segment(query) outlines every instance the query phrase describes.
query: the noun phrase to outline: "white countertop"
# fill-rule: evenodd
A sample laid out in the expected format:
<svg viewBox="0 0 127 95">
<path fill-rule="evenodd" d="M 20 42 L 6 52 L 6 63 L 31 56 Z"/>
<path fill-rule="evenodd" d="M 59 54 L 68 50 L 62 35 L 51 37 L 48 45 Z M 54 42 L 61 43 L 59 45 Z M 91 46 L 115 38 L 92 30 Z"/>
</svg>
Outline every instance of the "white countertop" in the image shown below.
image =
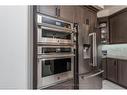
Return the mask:
<svg viewBox="0 0 127 95">
<path fill-rule="evenodd" d="M 127 56 L 115 55 L 109 55 L 101 57 L 104 58 L 111 58 L 122 59 L 127 60 Z"/>
</svg>

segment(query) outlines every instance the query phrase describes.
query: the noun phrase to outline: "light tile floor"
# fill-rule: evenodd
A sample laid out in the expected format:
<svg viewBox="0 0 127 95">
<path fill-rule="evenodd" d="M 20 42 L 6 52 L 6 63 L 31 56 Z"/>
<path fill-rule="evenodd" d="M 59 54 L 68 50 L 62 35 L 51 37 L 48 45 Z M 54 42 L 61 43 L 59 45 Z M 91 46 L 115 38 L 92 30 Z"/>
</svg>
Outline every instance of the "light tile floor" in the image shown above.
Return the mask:
<svg viewBox="0 0 127 95">
<path fill-rule="evenodd" d="M 112 90 L 121 89 L 119 90 L 124 90 L 126 89 L 118 85 L 107 80 L 103 80 L 103 88 L 101 89 L 105 89 L 110 90 L 110 89 Z"/>
</svg>

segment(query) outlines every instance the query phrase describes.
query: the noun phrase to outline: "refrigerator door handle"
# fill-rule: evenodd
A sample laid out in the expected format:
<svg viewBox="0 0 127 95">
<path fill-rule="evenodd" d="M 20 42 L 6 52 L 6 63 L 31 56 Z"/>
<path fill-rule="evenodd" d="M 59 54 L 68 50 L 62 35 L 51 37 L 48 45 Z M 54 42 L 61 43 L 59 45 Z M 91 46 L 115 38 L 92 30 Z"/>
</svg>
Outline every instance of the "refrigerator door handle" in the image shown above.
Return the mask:
<svg viewBox="0 0 127 95">
<path fill-rule="evenodd" d="M 90 33 L 89 36 L 90 47 L 91 45 L 90 49 L 91 47 L 90 54 L 90 65 L 95 66 L 97 66 L 97 48 L 96 43 L 97 45 L 96 40 L 96 33 Z"/>
<path fill-rule="evenodd" d="M 89 75 L 85 74 L 84 75 L 82 74 L 80 75 L 81 79 L 86 79 L 94 77 L 104 72 L 104 70 L 102 70 L 93 74 L 87 74 Z"/>
</svg>

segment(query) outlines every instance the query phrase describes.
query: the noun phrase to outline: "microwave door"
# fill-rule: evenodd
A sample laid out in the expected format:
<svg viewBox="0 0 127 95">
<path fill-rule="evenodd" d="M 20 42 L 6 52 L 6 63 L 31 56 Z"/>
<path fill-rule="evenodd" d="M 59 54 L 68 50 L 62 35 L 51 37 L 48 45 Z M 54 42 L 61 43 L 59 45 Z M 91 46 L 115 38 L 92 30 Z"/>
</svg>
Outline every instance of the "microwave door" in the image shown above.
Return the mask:
<svg viewBox="0 0 127 95">
<path fill-rule="evenodd" d="M 96 37 L 96 33 L 90 33 L 89 36 L 90 50 L 90 65 L 94 67 L 95 66 L 97 66 L 97 50 Z"/>
</svg>

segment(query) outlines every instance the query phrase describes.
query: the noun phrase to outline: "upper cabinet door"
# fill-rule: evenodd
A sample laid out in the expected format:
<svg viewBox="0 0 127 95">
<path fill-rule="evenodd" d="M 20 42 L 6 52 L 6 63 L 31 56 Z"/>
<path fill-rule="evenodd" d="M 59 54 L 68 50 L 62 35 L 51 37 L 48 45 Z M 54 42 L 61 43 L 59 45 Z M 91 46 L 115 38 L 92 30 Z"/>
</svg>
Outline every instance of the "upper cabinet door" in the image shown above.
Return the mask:
<svg viewBox="0 0 127 95">
<path fill-rule="evenodd" d="M 116 59 L 108 58 L 107 61 L 107 73 L 106 71 L 107 75 L 107 79 L 111 80 L 111 81 L 115 82 L 119 81 L 117 79 L 117 60 Z"/>
<path fill-rule="evenodd" d="M 83 24 L 84 20 L 84 17 L 83 19 L 84 15 L 84 9 L 85 8 L 76 6 L 75 9 L 74 22 L 81 24 Z"/>
<path fill-rule="evenodd" d="M 75 13 L 74 15 L 75 7 L 73 6 L 59 6 L 58 11 L 58 16 L 63 19 L 71 22 L 74 22 L 74 17 Z"/>
<path fill-rule="evenodd" d="M 110 43 L 127 43 L 127 35 L 126 37 L 127 33 L 127 9 L 124 9 L 124 10 L 115 14 L 111 16 L 110 17 Z"/>
<path fill-rule="evenodd" d="M 50 16 L 57 17 L 58 13 L 57 15 L 58 11 L 57 12 L 58 8 L 57 6 L 51 6 L 53 5 L 49 6 L 50 5 L 46 6 L 42 5 L 44 6 L 37 6 L 37 12 L 39 12 L 43 14 L 49 15 Z"/>
</svg>

